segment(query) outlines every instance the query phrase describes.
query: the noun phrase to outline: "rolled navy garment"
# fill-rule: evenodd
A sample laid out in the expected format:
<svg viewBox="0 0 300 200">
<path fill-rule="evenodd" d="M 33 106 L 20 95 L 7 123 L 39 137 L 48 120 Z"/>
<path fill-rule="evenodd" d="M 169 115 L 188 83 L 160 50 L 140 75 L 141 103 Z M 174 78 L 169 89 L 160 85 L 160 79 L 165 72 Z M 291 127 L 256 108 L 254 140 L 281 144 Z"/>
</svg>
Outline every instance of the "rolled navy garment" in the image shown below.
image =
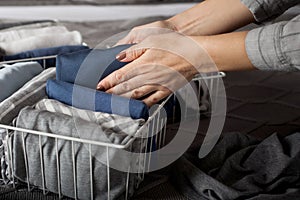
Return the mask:
<svg viewBox="0 0 300 200">
<path fill-rule="evenodd" d="M 3 61 L 7 61 L 14 60 L 31 58 L 35 58 L 39 57 L 56 55 L 69 53 L 76 52 L 88 49 L 90 48 L 88 46 L 78 45 L 74 45 L 72 46 L 61 46 L 49 48 L 35 49 L 37 50 L 28 51 L 13 55 L 7 56 L 3 56 Z M 56 59 L 55 58 L 51 59 L 46 59 L 44 64 L 44 60 L 35 60 L 38 62 L 45 68 L 54 67 L 56 63 Z"/>
<path fill-rule="evenodd" d="M 129 63 L 124 62 L 120 62 L 116 59 L 116 55 L 122 51 L 132 46 L 133 45 L 121 45 L 113 48 L 107 49 L 93 49 L 85 50 L 78 52 L 67 54 L 63 54 L 58 56 L 56 62 L 56 71 L 57 69 L 56 79 L 62 81 L 72 83 L 86 87 L 90 88 L 95 89 L 99 81 L 106 77 L 106 76 L 128 64 Z"/>
<path fill-rule="evenodd" d="M 47 48 L 60 46 L 69 45 L 81 45 L 82 41 L 82 37 L 81 34 L 77 31 L 72 31 L 72 32 L 53 34 L 47 34 L 34 36 L 23 39 L 13 41 L 9 42 L 0 42 L 0 47 L 4 55 L 11 55 L 20 53 L 26 51 L 35 50 L 33 49 Z"/>
<path fill-rule="evenodd" d="M 4 67 L 0 72 L 0 102 L 1 102 L 10 96 L 20 88 L 34 77 L 43 71 L 43 69 L 39 63 L 35 62 L 24 62 L 22 63 L 16 63 L 12 65 L 4 65 Z"/>
<path fill-rule="evenodd" d="M 71 106 L 82 109 L 119 115 L 133 118 L 134 119 L 143 119 L 147 120 L 149 116 L 148 108 L 144 102 L 138 100 L 130 99 L 96 90 L 65 82 L 57 80 L 47 80 L 46 90 L 47 94 L 50 99 L 54 99 Z"/>
</svg>

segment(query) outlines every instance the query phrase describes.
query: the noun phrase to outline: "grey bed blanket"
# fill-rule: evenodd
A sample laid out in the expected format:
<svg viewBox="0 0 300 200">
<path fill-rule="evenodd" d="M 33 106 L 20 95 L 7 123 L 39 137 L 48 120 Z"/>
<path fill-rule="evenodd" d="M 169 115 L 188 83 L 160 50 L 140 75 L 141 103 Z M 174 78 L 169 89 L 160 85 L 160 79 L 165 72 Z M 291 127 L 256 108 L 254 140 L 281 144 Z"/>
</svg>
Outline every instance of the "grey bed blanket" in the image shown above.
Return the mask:
<svg viewBox="0 0 300 200">
<path fill-rule="evenodd" d="M 17 127 L 36 130 L 68 136 L 77 137 L 99 141 L 110 142 L 120 145 L 127 136 L 126 134 L 118 134 L 108 131 L 103 130 L 99 125 L 85 121 L 79 118 L 71 117 L 63 114 L 53 113 L 46 111 L 41 111 L 26 107 L 19 114 L 16 124 Z M 91 151 L 93 167 L 92 167 L 94 199 L 107 199 L 107 189 L 108 179 L 106 163 L 106 147 L 92 145 Z M 84 144 L 75 142 L 74 144 L 77 176 L 77 193 L 79 199 L 90 199 L 90 195 L 91 187 L 90 183 L 89 146 Z M 59 161 L 61 181 L 61 191 L 63 195 L 74 198 L 73 172 L 72 161 L 72 149 L 71 142 L 62 140 L 58 140 Z M 46 186 L 51 192 L 58 193 L 57 174 L 56 149 L 55 140 L 47 137 L 42 137 L 41 141 L 43 148 L 43 152 L 45 179 Z M 41 166 L 39 148 L 39 137 L 31 134 L 25 134 L 25 143 L 28 160 L 29 182 L 35 186 L 42 187 Z M 13 161 L 15 168 L 15 176 L 22 181 L 26 181 L 26 175 L 24 158 L 24 154 L 22 146 L 22 133 L 16 132 L 13 139 Z M 110 199 L 124 199 L 127 173 L 118 171 L 110 168 Z M 111 148 L 109 150 L 109 161 L 122 164 L 130 162 L 129 158 L 120 157 L 118 151 Z M 134 182 L 136 179 L 136 175 L 130 173 L 129 186 L 130 196 L 133 192 Z M 133 151 L 141 147 L 139 140 L 135 140 L 134 144 L 132 145 Z M 136 165 L 138 161 L 133 161 L 130 165 Z"/>
</svg>

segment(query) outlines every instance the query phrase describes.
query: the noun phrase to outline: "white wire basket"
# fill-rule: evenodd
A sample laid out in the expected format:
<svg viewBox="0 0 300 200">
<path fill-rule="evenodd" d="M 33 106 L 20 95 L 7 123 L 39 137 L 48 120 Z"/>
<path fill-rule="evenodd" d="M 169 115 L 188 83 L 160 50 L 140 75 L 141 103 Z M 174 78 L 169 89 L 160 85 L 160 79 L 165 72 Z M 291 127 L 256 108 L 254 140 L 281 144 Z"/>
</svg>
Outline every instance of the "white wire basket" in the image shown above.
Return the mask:
<svg viewBox="0 0 300 200">
<path fill-rule="evenodd" d="M 73 137 L 50 133 L 42 132 L 35 130 L 29 130 L 21 128 L 0 124 L 0 129 L 5 130 L 6 136 L 4 145 L 6 150 L 6 159 L 8 166 L 7 171 L 10 180 L 9 183 L 14 189 L 20 181 L 15 175 L 16 166 L 14 162 L 14 150 L 13 139 L 16 134 L 21 134 L 22 146 L 17 146 L 22 149 L 24 156 L 24 160 L 19 162 L 25 163 L 26 179 L 21 181 L 26 184 L 28 191 L 32 191 L 32 189 L 37 187 L 42 190 L 44 195 L 50 192 L 58 193 L 59 198 L 63 198 L 64 196 L 71 197 L 75 199 L 79 199 L 80 185 L 81 180 L 78 179 L 77 172 L 78 167 L 76 161 L 76 155 L 74 147 L 78 144 L 83 144 L 87 146 L 89 154 L 89 163 L 85 164 L 89 166 L 90 173 L 87 177 L 89 180 L 90 187 L 88 199 L 100 199 L 94 195 L 97 188 L 95 186 L 93 171 L 93 155 L 92 150 L 95 146 L 100 147 L 104 151 L 103 154 L 106 155 L 106 169 L 101 173 L 106 173 L 107 181 L 105 198 L 103 195 L 101 199 L 113 199 L 111 196 L 112 193 L 111 182 L 110 152 L 116 149 L 130 149 L 131 145 L 135 142 L 136 138 L 132 137 L 126 145 L 120 145 L 111 143 Z M 167 98 L 157 106 L 148 119 L 137 131 L 137 135 L 143 132 L 147 133 L 146 137 L 140 138 L 140 148 L 138 152 L 139 156 L 134 162 L 138 163 L 138 173 L 132 174 L 129 168 L 126 174 L 126 185 L 123 199 L 128 199 L 133 195 L 130 191 L 130 184 L 133 184 L 135 188 L 138 188 L 140 184 L 144 179 L 146 173 L 150 167 L 152 159 L 151 156 L 151 152 L 155 150 L 153 147 L 154 146 L 158 149 L 164 146 L 166 142 L 166 126 L 168 121 L 174 122 L 176 117 L 175 111 L 176 109 L 174 104 L 173 115 L 168 117 L 163 112 L 165 104 L 174 97 L 174 95 Z M 70 143 L 71 147 L 71 157 L 70 170 L 73 175 L 72 180 L 73 190 L 73 194 L 64 194 L 61 188 L 63 184 L 61 174 L 61 153 L 59 150 L 58 145 L 60 141 L 66 141 Z M 45 170 L 45 156 L 44 147 L 41 141 L 46 138 L 53 139 L 55 146 L 56 174 L 57 184 L 57 191 L 53 191 L 47 187 L 47 178 Z M 35 162 L 28 159 L 28 154 L 26 146 L 26 138 L 28 134 L 38 137 L 38 148 L 35 153 L 39 154 L 40 172 L 41 170 L 40 179 L 42 184 L 38 186 L 34 185 L 31 181 L 31 176 L 35 176 L 35 174 L 29 174 L 29 163 Z M 197 76 L 193 81 L 200 86 L 204 81 L 208 88 L 212 88 L 219 80 L 225 76 L 224 72 L 219 72 L 212 75 L 202 76 Z M 46 59 L 55 59 L 57 56 L 46 56 L 48 57 L 43 57 L 1 62 L 0 65 L 5 64 L 9 64 L 18 62 L 42 60 L 44 69 L 46 66 Z M 183 116 L 187 117 L 186 111 Z M 183 110 L 187 111 L 187 106 Z M 198 94 L 198 98 L 200 98 L 200 94 Z M 219 91 L 215 90 L 216 94 Z"/>
</svg>

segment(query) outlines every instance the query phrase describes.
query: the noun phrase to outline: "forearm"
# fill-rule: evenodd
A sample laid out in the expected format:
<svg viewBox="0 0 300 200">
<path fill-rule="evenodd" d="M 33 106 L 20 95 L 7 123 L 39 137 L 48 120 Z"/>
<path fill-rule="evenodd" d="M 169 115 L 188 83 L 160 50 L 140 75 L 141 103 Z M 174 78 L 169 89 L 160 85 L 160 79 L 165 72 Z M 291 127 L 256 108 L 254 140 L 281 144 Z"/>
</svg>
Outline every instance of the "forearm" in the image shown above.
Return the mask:
<svg viewBox="0 0 300 200">
<path fill-rule="evenodd" d="M 247 70 L 251 70 L 256 69 L 251 63 L 247 55 L 245 44 L 245 39 L 248 32 L 236 32 L 232 33 L 224 34 L 212 36 L 198 36 L 190 37 L 194 40 L 206 51 L 211 59 L 210 62 L 214 63 L 219 71 L 230 71 Z M 206 65 L 211 65 L 211 63 L 205 63 L 197 70 L 206 69 Z M 212 69 L 210 66 L 208 69 Z"/>
<path fill-rule="evenodd" d="M 211 35 L 225 33 L 229 32 L 248 24 L 254 22 L 254 18 L 249 9 L 240 2 L 240 0 L 207 0 L 195 6 L 190 9 L 171 18 L 166 21 L 171 23 L 176 27 L 177 31 L 187 35 Z"/>
</svg>

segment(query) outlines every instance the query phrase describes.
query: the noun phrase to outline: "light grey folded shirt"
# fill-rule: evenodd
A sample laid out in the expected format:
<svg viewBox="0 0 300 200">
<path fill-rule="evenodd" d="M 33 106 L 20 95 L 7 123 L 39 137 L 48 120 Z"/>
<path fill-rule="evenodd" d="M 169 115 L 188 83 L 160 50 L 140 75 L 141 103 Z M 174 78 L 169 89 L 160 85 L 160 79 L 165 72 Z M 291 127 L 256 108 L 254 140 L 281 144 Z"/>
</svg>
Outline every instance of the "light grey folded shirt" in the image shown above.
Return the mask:
<svg viewBox="0 0 300 200">
<path fill-rule="evenodd" d="M 21 63 L 16 63 L 12 65 L 4 65 L 4 67 L 0 72 L 0 102 L 1 102 L 7 98 L 15 92 L 34 77 L 43 71 L 42 67 L 39 63 L 35 62 L 23 62 Z"/>
<path fill-rule="evenodd" d="M 48 34 L 52 34 L 54 35 L 68 32 L 67 28 L 63 26 L 51 26 L 47 27 L 40 27 L 29 29 L 21 29 L 13 30 L 1 31 L 0 34 L 0 42 L 6 42 L 23 39 L 29 37 L 40 35 Z"/>
<path fill-rule="evenodd" d="M 25 38 L 18 40 L 7 42 L 0 42 L 0 48 L 5 55 L 11 55 L 19 53 L 36 49 L 45 48 L 55 47 L 69 45 L 80 45 L 82 42 L 82 38 L 81 34 L 77 31 L 71 31 L 73 32 L 60 33 L 54 34 L 52 33 L 35 36 Z"/>
<path fill-rule="evenodd" d="M 247 35 L 245 43 L 247 54 L 250 60 L 255 67 L 261 70 L 269 70 L 292 71 L 300 70 L 300 20 L 300 14 L 290 21 L 280 22 L 251 30 Z M 262 22 L 270 20 L 280 15 L 288 9 L 300 3 L 299 0 L 240 0 L 252 13 L 257 22 Z"/>
<path fill-rule="evenodd" d="M 38 75 L 33 78 L 17 91 L 14 93 L 9 97 L 0 103 L 0 123 L 3 124 L 9 125 L 12 121 L 18 114 L 20 110 L 26 106 L 31 106 L 35 104 L 42 99 L 46 97 L 46 80 L 55 78 L 56 73 L 56 69 L 52 67 L 52 68 L 47 69 L 42 72 Z"/>
</svg>

